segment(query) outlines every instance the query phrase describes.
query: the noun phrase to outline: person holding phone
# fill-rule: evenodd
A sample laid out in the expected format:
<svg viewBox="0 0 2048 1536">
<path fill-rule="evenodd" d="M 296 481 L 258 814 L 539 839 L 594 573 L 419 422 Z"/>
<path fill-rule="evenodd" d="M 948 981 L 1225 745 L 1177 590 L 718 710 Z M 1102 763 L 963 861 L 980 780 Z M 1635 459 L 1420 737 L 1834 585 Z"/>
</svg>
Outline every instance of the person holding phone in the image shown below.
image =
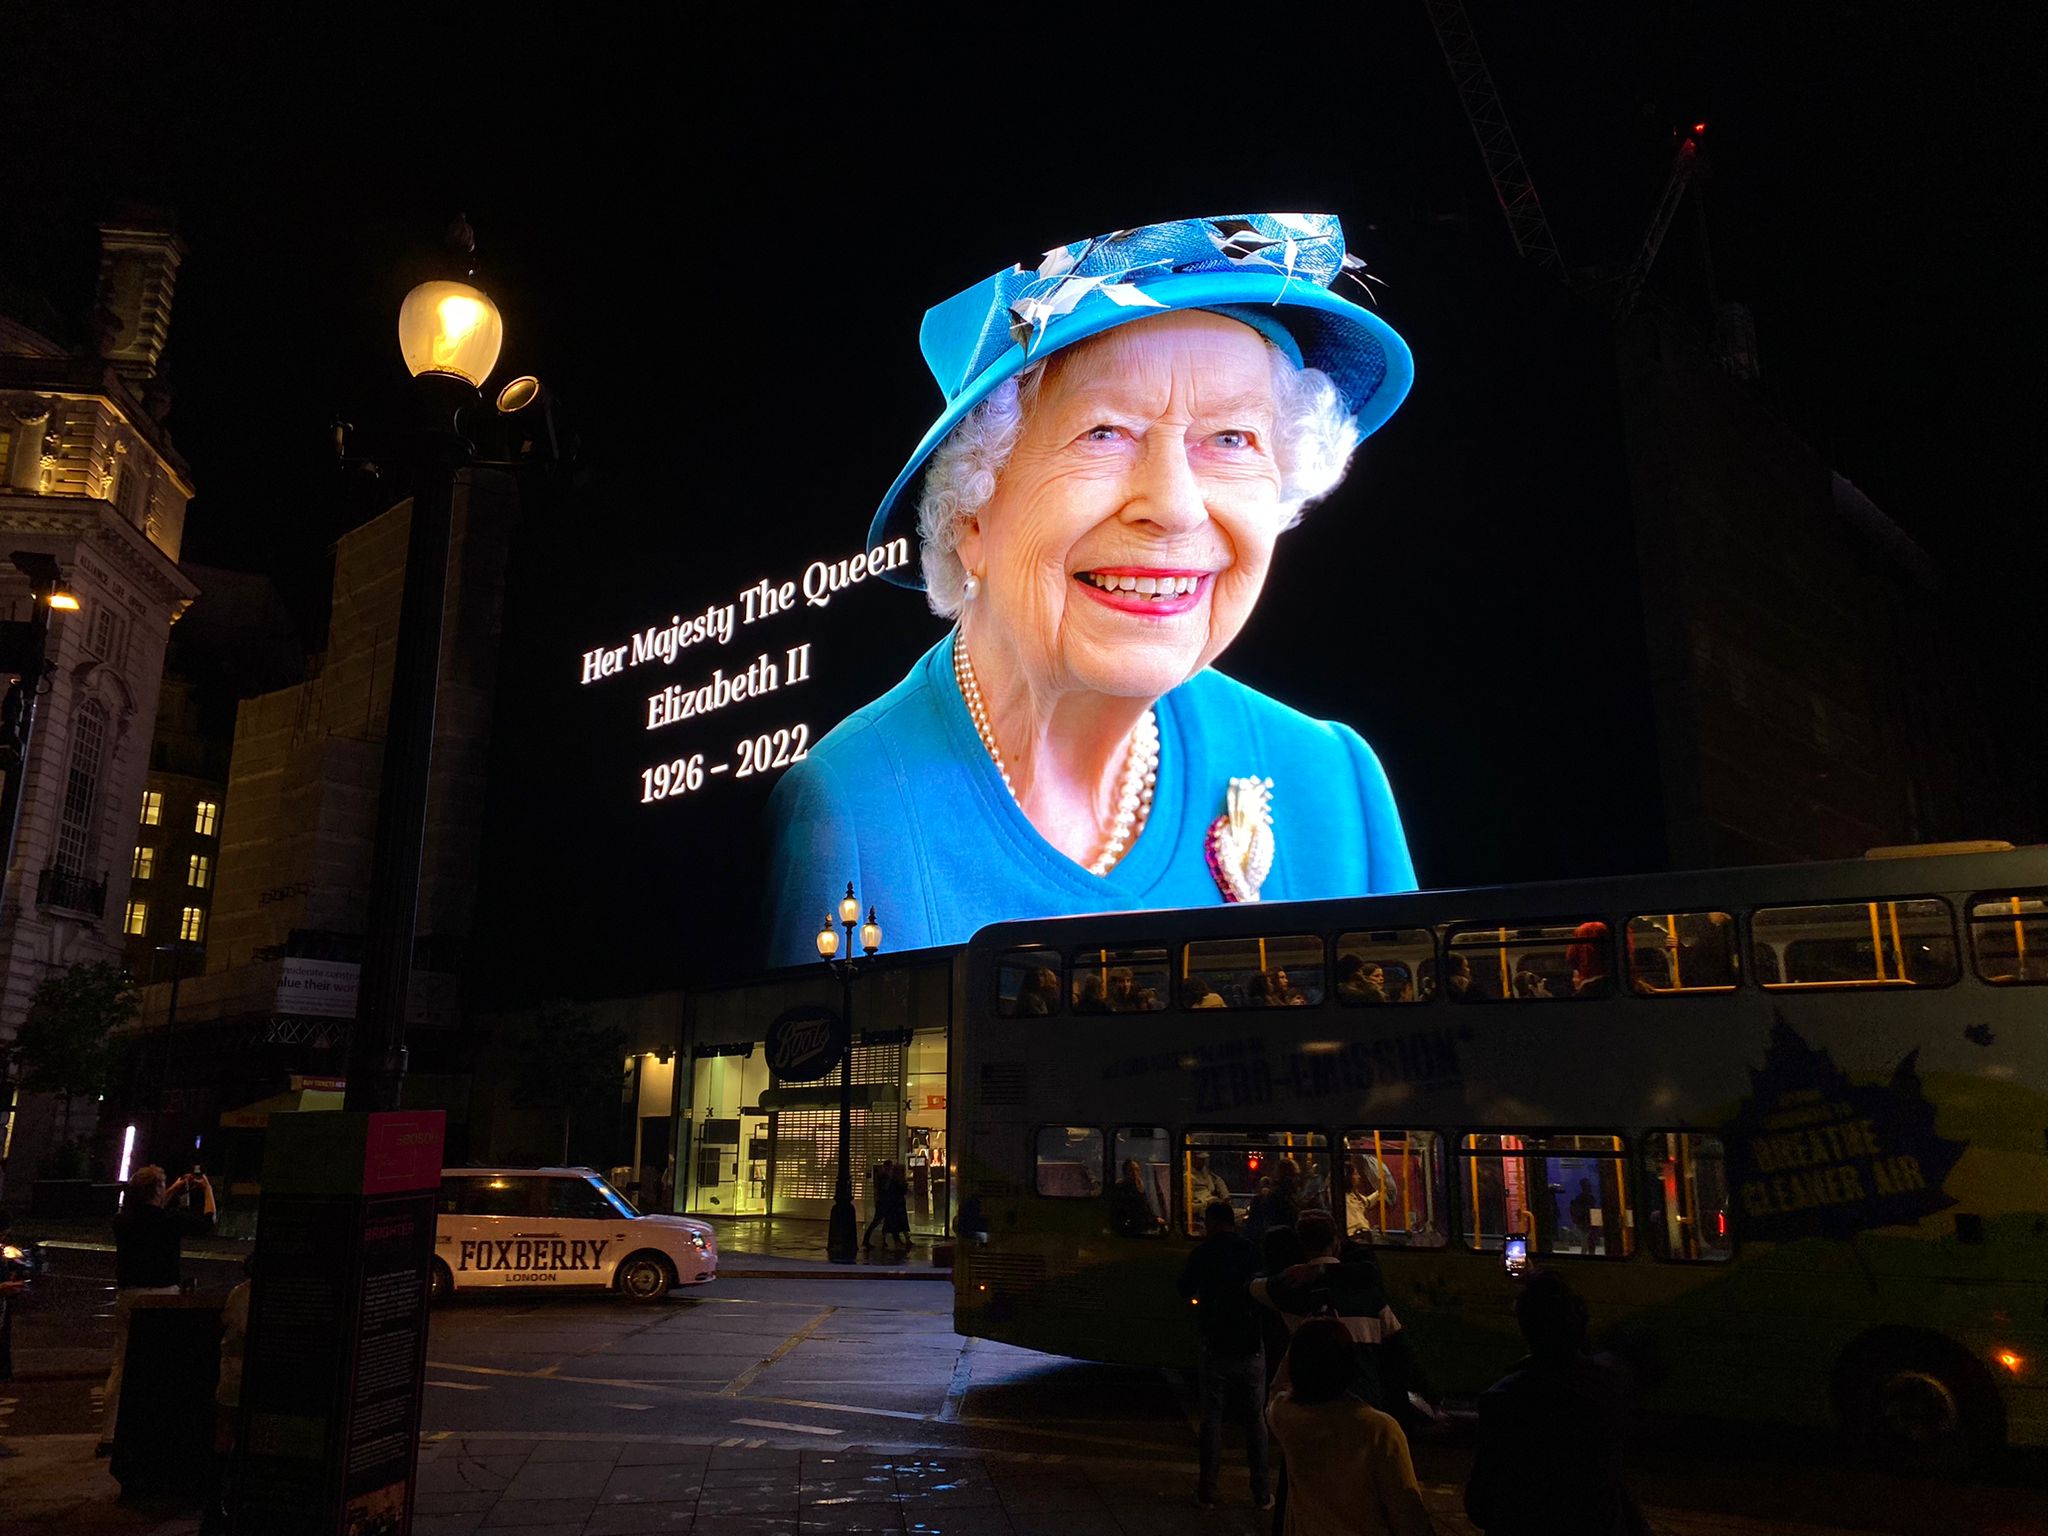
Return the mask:
<svg viewBox="0 0 2048 1536">
<path fill-rule="evenodd" d="M 150 1164 L 136 1171 L 126 1187 L 121 1208 L 112 1223 L 116 1249 L 116 1300 L 112 1359 L 104 1396 L 104 1416 L 96 1455 L 111 1455 L 117 1426 L 121 1386 L 132 1309 L 138 1295 L 176 1295 L 180 1287 L 183 1238 L 211 1231 L 217 1211 L 213 1188 L 198 1166 L 167 1185 L 163 1168 Z M 172 1202 L 190 1190 L 199 1201 L 199 1209 L 172 1207 Z"/>
</svg>

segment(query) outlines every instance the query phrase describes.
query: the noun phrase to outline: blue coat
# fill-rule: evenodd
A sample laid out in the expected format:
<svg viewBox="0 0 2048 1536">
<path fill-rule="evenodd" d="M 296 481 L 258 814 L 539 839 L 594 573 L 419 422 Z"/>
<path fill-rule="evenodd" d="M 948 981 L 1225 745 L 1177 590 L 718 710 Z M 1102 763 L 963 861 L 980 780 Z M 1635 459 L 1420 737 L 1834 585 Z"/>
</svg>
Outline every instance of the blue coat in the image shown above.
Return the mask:
<svg viewBox="0 0 2048 1536">
<path fill-rule="evenodd" d="M 964 942 L 986 923 L 1035 916 L 1216 905 L 1223 899 L 1205 860 L 1204 841 L 1233 777 L 1270 777 L 1276 851 L 1262 900 L 1310 899 L 1414 890 L 1414 874 L 1392 792 L 1378 758 L 1352 729 L 1314 720 L 1210 669 L 1165 695 L 1155 707 L 1162 747 L 1153 806 L 1141 835 L 1108 876 L 1094 875 L 1048 845 L 1013 802 L 973 728 L 955 679 L 950 634 L 917 662 L 901 683 L 839 724 L 781 779 L 771 799 L 766 963 L 789 966 L 815 960 L 814 933 L 852 880 L 862 903 L 875 905 L 889 951 Z"/>
</svg>

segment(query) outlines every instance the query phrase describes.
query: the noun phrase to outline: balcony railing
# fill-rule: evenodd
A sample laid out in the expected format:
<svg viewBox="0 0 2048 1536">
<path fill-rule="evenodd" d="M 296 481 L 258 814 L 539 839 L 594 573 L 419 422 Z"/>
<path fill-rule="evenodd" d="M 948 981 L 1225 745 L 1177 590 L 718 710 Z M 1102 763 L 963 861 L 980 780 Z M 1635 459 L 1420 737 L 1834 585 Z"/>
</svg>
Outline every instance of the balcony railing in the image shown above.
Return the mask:
<svg viewBox="0 0 2048 1536">
<path fill-rule="evenodd" d="M 37 880 L 37 902 L 39 906 L 89 914 L 98 917 L 104 916 L 106 900 L 107 882 L 104 876 L 96 881 L 68 871 L 56 868 L 45 868 Z"/>
</svg>

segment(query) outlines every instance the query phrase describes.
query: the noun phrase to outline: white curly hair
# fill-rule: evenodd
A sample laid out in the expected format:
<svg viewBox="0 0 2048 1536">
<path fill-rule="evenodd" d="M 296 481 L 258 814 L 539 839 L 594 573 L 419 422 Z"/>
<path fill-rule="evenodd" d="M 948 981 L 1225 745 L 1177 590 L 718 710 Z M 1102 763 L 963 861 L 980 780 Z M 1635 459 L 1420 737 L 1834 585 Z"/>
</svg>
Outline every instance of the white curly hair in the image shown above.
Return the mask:
<svg viewBox="0 0 2048 1536">
<path fill-rule="evenodd" d="M 963 606 L 965 571 L 956 549 L 968 523 L 990 500 L 1042 386 L 1046 364 L 1041 360 L 1000 385 L 953 429 L 932 455 L 925 474 L 917 518 L 922 572 L 931 609 L 943 618 L 956 618 Z M 1281 479 L 1282 529 L 1297 525 L 1306 509 L 1339 486 L 1362 436 L 1333 381 L 1321 370 L 1297 367 L 1283 352 L 1269 344 L 1277 413 L 1274 448 Z"/>
</svg>

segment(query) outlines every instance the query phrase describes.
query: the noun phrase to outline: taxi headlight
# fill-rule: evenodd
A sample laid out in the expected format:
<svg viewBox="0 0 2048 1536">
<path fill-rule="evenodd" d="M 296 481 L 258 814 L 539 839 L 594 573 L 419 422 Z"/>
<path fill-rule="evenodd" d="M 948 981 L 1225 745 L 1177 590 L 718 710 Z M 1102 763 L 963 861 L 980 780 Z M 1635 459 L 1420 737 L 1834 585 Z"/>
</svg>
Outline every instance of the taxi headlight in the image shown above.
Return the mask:
<svg viewBox="0 0 2048 1536">
<path fill-rule="evenodd" d="M 693 1246 L 700 1251 L 707 1247 L 707 1242 L 704 1233 L 692 1230 L 689 1235 Z"/>
<path fill-rule="evenodd" d="M 24 1260 L 26 1256 L 24 1250 L 15 1246 L 7 1245 L 0 1248 L 0 1257 L 8 1261 L 18 1262 Z"/>
</svg>

